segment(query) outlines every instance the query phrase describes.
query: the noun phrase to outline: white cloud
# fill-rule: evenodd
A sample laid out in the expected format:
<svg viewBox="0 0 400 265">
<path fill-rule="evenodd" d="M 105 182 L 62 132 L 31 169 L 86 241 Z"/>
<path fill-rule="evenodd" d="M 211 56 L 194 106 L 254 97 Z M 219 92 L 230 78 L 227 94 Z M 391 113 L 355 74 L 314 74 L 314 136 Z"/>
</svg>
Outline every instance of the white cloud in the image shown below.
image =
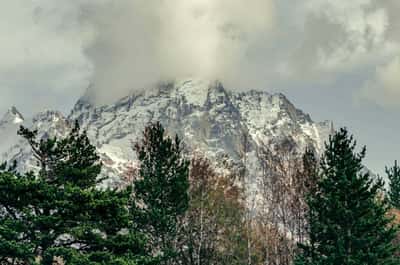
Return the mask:
<svg viewBox="0 0 400 265">
<path fill-rule="evenodd" d="M 79 18 L 81 7 L 77 2 L 61 1 L 39 0 L 34 1 L 14 0 L 2 2 L 0 12 L 1 21 L 0 25 L 0 88 L 4 94 L 10 95 L 0 99 L 0 104 L 3 109 L 14 103 L 30 111 L 38 111 L 46 107 L 58 107 L 63 108 L 67 102 L 71 104 L 73 99 L 72 95 L 83 92 L 91 74 L 91 64 L 84 54 L 84 47 L 91 37 L 92 32 L 89 28 L 79 22 Z"/>
<path fill-rule="evenodd" d="M 311 65 L 307 68 L 312 73 L 321 73 L 336 74 L 348 71 L 356 71 L 364 65 L 369 63 L 373 63 L 381 56 L 387 54 L 390 50 L 390 45 L 386 40 L 386 32 L 389 24 L 388 17 L 386 10 L 382 8 L 372 8 L 372 0 L 355 0 L 351 1 L 343 0 L 330 1 L 326 0 L 307 0 L 305 6 L 305 13 L 306 19 L 304 31 L 304 41 L 301 46 L 296 52 L 297 56 L 294 59 L 293 65 L 297 66 L 297 70 L 301 73 L 305 64 Z"/>
<path fill-rule="evenodd" d="M 273 2 L 269 0 L 193 0 L 157 1 L 141 0 L 129 1 L 121 0 L 116 6 L 113 2 L 96 10 L 91 18 L 98 27 L 98 35 L 88 53 L 95 65 L 94 84 L 94 93 L 98 100 L 103 101 L 110 97 L 110 89 L 114 96 L 119 96 L 130 89 L 140 89 L 161 79 L 179 78 L 183 76 L 195 76 L 226 81 L 238 76 L 243 71 L 242 62 L 247 60 L 248 50 L 251 45 L 259 40 L 260 36 L 268 35 L 274 24 L 275 14 Z"/>
<path fill-rule="evenodd" d="M 7 98 L 0 99 L 0 105 L 6 105 L 10 102 L 25 103 L 20 98 L 28 93 L 43 98 L 41 102 L 30 103 L 28 108 L 36 111 L 42 107 L 66 106 L 84 91 L 91 81 L 94 85 L 92 91 L 93 97 L 99 102 L 105 102 L 122 96 L 132 89 L 140 89 L 160 80 L 192 75 L 212 79 L 220 79 L 231 88 L 274 88 L 283 89 L 318 85 L 322 87 L 339 81 L 346 85 L 345 78 L 354 75 L 375 84 L 381 83 L 379 69 L 375 82 L 369 79 L 370 70 L 382 65 L 387 66 L 392 59 L 400 54 L 400 35 L 397 15 L 400 3 L 396 0 L 306 0 L 302 1 L 282 0 L 131 0 L 77 0 L 65 1 L 43 0 L 5 0 L 0 11 L 0 15 L 5 22 L 0 24 L 0 89 L 7 91 Z M 72 98 L 68 103 L 64 98 Z M 384 93 L 391 91 L 379 90 Z"/>
<path fill-rule="evenodd" d="M 382 66 L 377 67 L 374 75 L 371 79 L 367 81 L 361 91 L 360 96 L 368 100 L 378 104 L 384 107 L 392 107 L 396 108 L 400 107 L 400 57 L 398 56 L 388 63 Z"/>
</svg>

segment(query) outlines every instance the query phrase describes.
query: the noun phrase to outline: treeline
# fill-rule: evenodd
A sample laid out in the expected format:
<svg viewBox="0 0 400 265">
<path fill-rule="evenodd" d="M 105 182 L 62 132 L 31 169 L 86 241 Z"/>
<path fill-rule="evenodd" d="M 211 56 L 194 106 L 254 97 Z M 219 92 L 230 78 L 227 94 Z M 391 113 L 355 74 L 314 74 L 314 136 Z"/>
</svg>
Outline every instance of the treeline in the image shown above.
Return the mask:
<svg viewBox="0 0 400 265">
<path fill-rule="evenodd" d="M 84 131 L 76 124 L 66 138 L 38 139 L 37 132 L 23 127 L 18 132 L 29 144 L 37 163 L 35 172 L 21 173 L 16 171 L 17 165 L 1 165 L 0 170 L 0 264 L 48 265 L 52 264 L 91 265 L 232 265 L 292 265 L 373 265 L 400 264 L 397 258 L 397 228 L 392 216 L 400 206 L 400 169 L 398 165 L 386 169 L 391 187 L 387 193 L 381 178 L 374 178 L 363 169 L 362 161 L 365 155 L 365 148 L 357 153 L 355 141 L 344 128 L 329 138 L 323 157 L 318 159 L 311 148 L 301 156 L 288 144 L 272 151 L 265 147 L 258 152 L 264 162 L 262 176 L 259 180 L 257 194 L 250 194 L 237 180 L 249 180 L 247 168 L 237 171 L 232 168 L 222 173 L 206 158 L 200 154 L 184 155 L 183 145 L 178 137 L 169 138 L 160 123 L 151 124 L 145 129 L 142 140 L 135 145 L 140 167 L 131 184 L 117 188 L 104 188 L 99 185 L 104 179 L 100 178 L 101 166 L 100 159 Z M 242 163 L 246 165 L 245 151 Z"/>
</svg>

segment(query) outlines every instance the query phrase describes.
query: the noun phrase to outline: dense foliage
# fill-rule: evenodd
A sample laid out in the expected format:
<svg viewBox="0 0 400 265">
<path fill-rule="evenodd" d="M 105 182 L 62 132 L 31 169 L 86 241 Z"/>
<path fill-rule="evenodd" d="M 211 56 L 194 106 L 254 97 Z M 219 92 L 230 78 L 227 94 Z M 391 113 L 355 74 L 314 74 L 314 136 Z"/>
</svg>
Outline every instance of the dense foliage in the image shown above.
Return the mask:
<svg viewBox="0 0 400 265">
<path fill-rule="evenodd" d="M 134 182 L 135 205 L 139 212 L 138 218 L 135 219 L 142 231 L 148 235 L 153 249 L 153 253 L 158 254 L 162 263 L 167 263 L 177 255 L 174 242 L 177 236 L 177 224 L 180 217 L 186 212 L 189 202 L 188 190 L 189 186 L 189 160 L 185 159 L 182 152 L 182 145 L 180 140 L 177 135 L 174 140 L 167 136 L 163 127 L 160 123 L 154 123 L 145 128 L 143 140 L 136 145 L 138 156 L 140 163 L 139 178 Z"/>
<path fill-rule="evenodd" d="M 64 139 L 50 138 L 37 141 L 37 133 L 22 127 L 19 132 L 28 142 L 38 163 L 39 173 L 20 174 L 10 169 L 3 170 L 0 174 L 0 264 L 52 264 L 58 258 L 67 264 L 146 264 L 149 259 L 146 252 L 145 236 L 136 231 L 131 219 L 135 214 L 130 206 L 131 188 L 118 190 L 114 189 L 99 189 L 95 187 L 101 181 L 98 177 L 101 167 L 95 148 L 91 145 L 85 133 L 81 133 L 77 122 L 70 134 Z"/>
<path fill-rule="evenodd" d="M 346 129 L 342 129 L 332 136 L 326 146 L 326 150 L 321 163 L 321 175 L 314 193 L 310 193 L 308 200 L 309 210 L 308 218 L 309 224 L 309 243 L 301 245 L 302 254 L 298 256 L 297 265 L 380 265 L 399 264 L 394 258 L 395 249 L 392 243 L 396 235 L 396 229 L 391 223 L 391 219 L 387 217 L 388 205 L 384 199 L 378 198 L 384 184 L 381 179 L 374 180 L 368 172 L 364 172 L 362 162 L 366 152 L 364 147 L 360 153 L 355 152 L 356 144 L 352 137 L 348 133 Z"/>
<path fill-rule="evenodd" d="M 95 148 L 85 133 L 76 122 L 71 131 L 63 138 L 51 138 L 46 135 L 38 136 L 37 132 L 21 127 L 19 133 L 29 144 L 36 162 L 35 172 L 19 173 L 17 163 L 0 165 L 0 265 L 159 265 L 242 265 L 291 265 L 297 252 L 296 265 L 382 265 L 399 264 L 395 257 L 395 243 L 396 231 L 389 214 L 389 205 L 383 193 L 383 181 L 374 179 L 363 168 L 362 161 L 365 155 L 365 147 L 359 154 L 355 151 L 356 143 L 343 128 L 330 138 L 320 162 L 313 149 L 307 149 L 303 157 L 291 149 L 272 152 L 268 148 L 257 155 L 263 155 L 265 162 L 257 200 L 249 201 L 240 173 L 226 165 L 226 171 L 222 172 L 213 168 L 213 163 L 200 155 L 192 155 L 189 159 L 178 136 L 171 138 L 160 123 L 149 124 L 144 131 L 143 138 L 135 147 L 140 165 L 133 182 L 117 188 L 103 187 L 100 175 L 102 166 Z M 400 169 L 396 162 L 394 166 L 386 169 L 390 181 L 389 200 L 394 207 L 400 207 Z"/>
<path fill-rule="evenodd" d="M 386 171 L 389 181 L 389 193 L 388 191 L 389 198 L 391 203 L 395 208 L 400 209 L 400 168 L 396 160 L 393 167 L 387 168 L 386 167 Z"/>
</svg>

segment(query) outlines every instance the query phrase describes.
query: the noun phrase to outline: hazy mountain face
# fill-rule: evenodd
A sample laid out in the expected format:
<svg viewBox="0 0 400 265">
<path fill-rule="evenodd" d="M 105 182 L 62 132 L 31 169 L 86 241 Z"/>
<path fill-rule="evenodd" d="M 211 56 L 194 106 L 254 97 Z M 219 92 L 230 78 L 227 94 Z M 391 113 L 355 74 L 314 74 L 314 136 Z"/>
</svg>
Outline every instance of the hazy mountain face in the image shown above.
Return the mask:
<svg viewBox="0 0 400 265">
<path fill-rule="evenodd" d="M 301 153 L 308 145 L 320 152 L 323 147 L 323 143 L 331 132 L 332 128 L 331 122 L 316 123 L 306 114 L 292 105 L 284 95 L 253 91 L 239 93 L 229 92 L 220 83 L 189 79 L 161 85 L 141 93 L 129 95 L 109 105 L 100 106 L 92 106 L 86 97 L 82 97 L 76 104 L 67 118 L 59 112 L 49 111 L 35 115 L 32 120 L 25 121 L 20 113 L 14 108 L 10 109 L 0 122 L 0 135 L 9 137 L 1 146 L 1 160 L 8 161 L 17 159 L 20 170 L 33 169 L 36 165 L 25 142 L 14 134 L 20 124 L 37 129 L 41 138 L 54 135 L 61 136 L 65 135 L 71 127 L 71 121 L 78 120 L 101 155 L 104 164 L 103 173 L 109 177 L 105 185 L 118 185 L 131 179 L 133 169 L 137 167 L 135 153 L 133 149 L 134 143 L 141 139 L 144 127 L 151 121 L 161 121 L 170 134 L 177 134 L 182 137 L 188 151 L 202 153 L 214 161 L 218 161 L 217 167 L 226 162 L 235 167 L 242 167 L 245 159 L 247 166 L 249 183 L 255 183 L 261 167 L 260 151 L 264 148 L 272 149 L 288 142 Z"/>
</svg>

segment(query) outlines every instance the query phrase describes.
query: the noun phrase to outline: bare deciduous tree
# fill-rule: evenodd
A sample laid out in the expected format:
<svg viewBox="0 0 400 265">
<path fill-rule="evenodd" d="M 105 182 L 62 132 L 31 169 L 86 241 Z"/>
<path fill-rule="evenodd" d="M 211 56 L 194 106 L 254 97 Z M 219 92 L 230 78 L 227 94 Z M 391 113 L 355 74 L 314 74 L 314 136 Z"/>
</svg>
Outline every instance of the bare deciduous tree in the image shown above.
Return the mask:
<svg viewBox="0 0 400 265">
<path fill-rule="evenodd" d="M 177 264 L 197 265 L 220 264 L 242 264 L 247 257 L 244 245 L 247 236 L 245 228 L 244 217 L 245 209 L 242 197 L 243 193 L 239 187 L 234 182 L 235 177 L 231 175 L 224 176 L 216 173 L 208 160 L 200 156 L 195 156 L 191 162 L 190 181 L 191 185 L 190 190 L 190 207 L 185 217 L 181 223 L 180 237 L 178 243 L 180 250 L 180 254 L 177 258 Z"/>
<path fill-rule="evenodd" d="M 304 242 L 306 231 L 306 220 L 305 216 L 307 211 L 306 195 L 312 187 L 316 177 L 317 163 L 315 158 L 309 150 L 302 156 L 297 153 L 294 142 L 289 139 L 283 142 L 273 150 L 266 147 L 261 148 L 258 152 L 263 161 L 263 176 L 260 180 L 260 187 L 262 198 L 261 208 L 258 214 L 258 220 L 261 227 L 259 230 L 263 233 L 264 249 L 264 264 L 273 265 L 290 265 L 297 250 L 296 244 Z"/>
</svg>

